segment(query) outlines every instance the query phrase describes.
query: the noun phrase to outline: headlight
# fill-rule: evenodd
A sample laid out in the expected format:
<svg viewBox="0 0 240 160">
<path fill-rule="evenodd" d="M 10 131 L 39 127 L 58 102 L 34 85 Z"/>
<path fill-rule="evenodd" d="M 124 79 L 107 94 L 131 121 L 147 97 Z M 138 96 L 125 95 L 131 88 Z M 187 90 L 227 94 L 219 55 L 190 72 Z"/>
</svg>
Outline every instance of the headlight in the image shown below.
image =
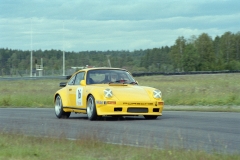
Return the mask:
<svg viewBox="0 0 240 160">
<path fill-rule="evenodd" d="M 111 98 L 113 95 L 112 91 L 110 90 L 112 89 L 105 89 L 104 92 L 104 96 L 107 98 Z"/>
<path fill-rule="evenodd" d="M 156 99 L 158 99 L 162 97 L 162 94 L 160 90 L 154 90 L 153 93 L 153 97 Z"/>
</svg>

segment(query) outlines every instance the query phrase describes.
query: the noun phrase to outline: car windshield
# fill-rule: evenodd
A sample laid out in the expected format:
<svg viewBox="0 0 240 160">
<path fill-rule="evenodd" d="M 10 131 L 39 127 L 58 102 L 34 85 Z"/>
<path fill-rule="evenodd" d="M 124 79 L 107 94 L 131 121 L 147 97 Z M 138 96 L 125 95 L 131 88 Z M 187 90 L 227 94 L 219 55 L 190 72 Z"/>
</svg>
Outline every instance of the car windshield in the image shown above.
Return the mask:
<svg viewBox="0 0 240 160">
<path fill-rule="evenodd" d="M 99 69 L 95 70 L 92 70 L 88 71 L 87 76 L 87 84 L 96 84 L 113 83 L 118 83 L 131 84 L 135 84 L 136 82 L 130 74 L 126 70 L 108 69 Z"/>
</svg>

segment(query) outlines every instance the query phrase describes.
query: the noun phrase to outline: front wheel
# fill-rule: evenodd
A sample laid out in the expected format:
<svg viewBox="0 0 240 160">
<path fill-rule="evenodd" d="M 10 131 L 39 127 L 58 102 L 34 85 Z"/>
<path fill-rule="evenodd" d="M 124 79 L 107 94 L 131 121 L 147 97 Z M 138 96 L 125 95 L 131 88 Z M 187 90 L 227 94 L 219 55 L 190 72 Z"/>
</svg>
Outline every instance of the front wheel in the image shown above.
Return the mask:
<svg viewBox="0 0 240 160">
<path fill-rule="evenodd" d="M 96 110 L 95 100 L 93 96 L 91 94 L 88 98 L 87 103 L 87 115 L 89 120 L 96 120 L 98 118 Z"/>
<path fill-rule="evenodd" d="M 155 119 L 159 116 L 153 116 L 145 115 L 145 117 L 144 115 L 145 119 Z"/>
<path fill-rule="evenodd" d="M 63 109 L 61 97 L 58 95 L 55 99 L 55 115 L 59 118 L 69 118 L 70 114 L 72 113 L 70 112 L 65 112 Z"/>
</svg>

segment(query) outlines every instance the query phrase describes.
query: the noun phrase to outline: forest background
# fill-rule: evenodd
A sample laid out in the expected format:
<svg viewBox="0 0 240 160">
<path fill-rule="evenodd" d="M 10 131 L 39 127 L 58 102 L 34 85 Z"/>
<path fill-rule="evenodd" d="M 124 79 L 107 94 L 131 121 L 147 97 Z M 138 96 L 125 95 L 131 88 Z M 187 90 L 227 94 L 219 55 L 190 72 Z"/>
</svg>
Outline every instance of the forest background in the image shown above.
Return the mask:
<svg viewBox="0 0 240 160">
<path fill-rule="evenodd" d="M 128 50 L 106 51 L 85 51 L 73 52 L 65 51 L 65 64 L 66 76 L 71 74 L 81 67 L 89 66 L 90 67 L 108 67 L 110 59 L 111 67 L 124 68 L 128 69 L 131 73 L 146 72 L 162 72 L 166 73 L 177 72 L 200 71 L 207 71 L 240 70 L 240 32 L 235 33 L 225 32 L 223 35 L 212 38 L 206 32 L 198 36 L 194 35 L 187 39 L 182 36 L 177 38 L 173 46 L 164 46 L 157 48 L 142 50 L 126 51 Z M 4 48 L 0 48 L 0 76 L 29 76 L 30 70 L 30 56 L 31 50 L 24 51 L 15 49 Z M 63 72 L 63 50 L 42 50 L 40 49 L 32 51 L 33 59 L 32 67 L 34 73 L 36 70 L 36 65 L 43 64 L 43 75 L 49 76 L 50 75 L 61 75 Z"/>
</svg>

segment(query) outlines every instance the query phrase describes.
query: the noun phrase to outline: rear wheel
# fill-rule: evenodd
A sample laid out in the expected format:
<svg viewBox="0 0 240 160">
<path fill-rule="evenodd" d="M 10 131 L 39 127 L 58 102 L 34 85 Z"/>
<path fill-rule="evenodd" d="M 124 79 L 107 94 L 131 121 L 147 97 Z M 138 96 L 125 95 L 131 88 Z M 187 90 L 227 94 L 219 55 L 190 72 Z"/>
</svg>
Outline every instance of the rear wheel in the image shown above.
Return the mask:
<svg viewBox="0 0 240 160">
<path fill-rule="evenodd" d="M 145 115 L 145 117 L 144 115 L 145 119 L 155 119 L 159 116 L 153 116 Z"/>
<path fill-rule="evenodd" d="M 98 118 L 96 110 L 95 100 L 93 96 L 91 94 L 88 98 L 87 103 L 87 115 L 89 120 L 96 120 Z"/>
<path fill-rule="evenodd" d="M 70 114 L 72 113 L 70 112 L 65 112 L 63 109 L 61 97 L 58 95 L 55 99 L 55 115 L 59 118 L 69 118 Z"/>
</svg>

